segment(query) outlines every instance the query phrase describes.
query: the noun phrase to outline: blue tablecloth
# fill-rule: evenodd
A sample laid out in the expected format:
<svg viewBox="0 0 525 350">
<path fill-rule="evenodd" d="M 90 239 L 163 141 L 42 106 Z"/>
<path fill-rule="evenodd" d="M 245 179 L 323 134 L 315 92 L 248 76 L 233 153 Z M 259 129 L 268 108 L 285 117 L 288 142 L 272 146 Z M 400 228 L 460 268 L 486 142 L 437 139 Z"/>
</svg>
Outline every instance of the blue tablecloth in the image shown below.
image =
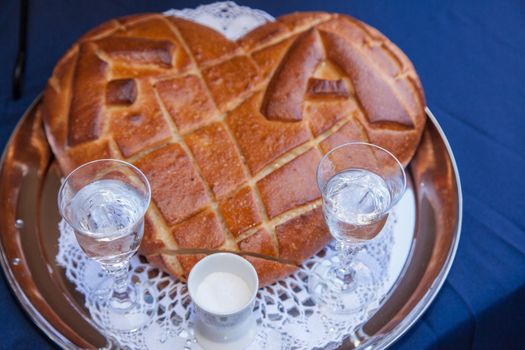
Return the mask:
<svg viewBox="0 0 525 350">
<path fill-rule="evenodd" d="M 287 1 L 238 1 L 248 6 L 265 10 L 274 16 L 298 10 L 320 10 L 348 13 L 378 28 L 400 47 L 412 60 L 423 82 L 429 107 L 435 113 L 449 140 L 456 156 L 463 185 L 464 203 L 463 228 L 458 253 L 449 276 L 433 305 L 406 335 L 394 345 L 394 349 L 496 349 L 525 347 L 525 113 L 525 4 L 522 0 L 493 1 L 349 0 Z M 0 146 L 4 146 L 15 125 L 29 104 L 42 90 L 57 60 L 82 33 L 108 19 L 133 13 L 197 6 L 197 1 L 98 0 L 82 1 L 50 0 L 29 2 L 29 16 L 26 69 L 21 100 L 11 100 L 11 76 L 17 49 L 20 3 L 16 0 L 3 0 L 0 5 Z M 0 349 L 48 349 L 55 348 L 25 315 L 2 275 L 0 283 Z"/>
</svg>

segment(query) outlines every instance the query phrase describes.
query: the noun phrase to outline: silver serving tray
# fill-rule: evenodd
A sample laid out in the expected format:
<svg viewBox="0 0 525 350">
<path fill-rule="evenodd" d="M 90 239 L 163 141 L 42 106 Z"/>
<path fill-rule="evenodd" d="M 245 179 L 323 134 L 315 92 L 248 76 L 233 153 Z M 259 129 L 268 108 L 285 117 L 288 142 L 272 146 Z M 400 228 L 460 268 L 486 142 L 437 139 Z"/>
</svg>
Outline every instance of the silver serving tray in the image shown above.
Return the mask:
<svg viewBox="0 0 525 350">
<path fill-rule="evenodd" d="M 46 140 L 41 121 L 36 112 L 40 97 L 27 110 L 11 137 L 1 158 L 0 187 L 0 260 L 10 285 L 22 306 L 38 327 L 60 347 L 68 349 L 105 347 L 106 340 L 93 325 L 85 308 L 83 297 L 66 278 L 63 270 L 56 262 L 59 215 L 56 206 L 56 196 L 60 182 L 60 174 Z M 351 335 L 341 348 L 348 349 L 358 347 L 386 348 L 405 333 L 425 311 L 439 291 L 451 267 L 459 241 L 462 215 L 462 200 L 459 176 L 453 155 L 447 140 L 436 119 L 427 107 L 428 120 L 421 143 L 414 158 L 408 167 L 415 195 L 416 207 L 416 223 L 412 238 L 410 253 L 402 274 L 380 308 L 363 326 L 358 334 Z"/>
</svg>

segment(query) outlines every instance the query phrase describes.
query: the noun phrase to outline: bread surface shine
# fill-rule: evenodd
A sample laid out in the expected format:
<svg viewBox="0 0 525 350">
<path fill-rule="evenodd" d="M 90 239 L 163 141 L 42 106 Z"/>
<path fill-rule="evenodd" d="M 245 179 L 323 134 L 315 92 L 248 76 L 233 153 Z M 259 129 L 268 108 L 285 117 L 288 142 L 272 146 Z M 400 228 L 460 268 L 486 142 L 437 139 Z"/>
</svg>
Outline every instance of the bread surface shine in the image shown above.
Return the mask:
<svg viewBox="0 0 525 350">
<path fill-rule="evenodd" d="M 298 265 L 324 247 L 331 238 L 322 218 L 321 201 L 315 178 L 316 166 L 324 153 L 343 142 L 360 141 L 375 143 L 392 151 L 406 166 L 415 152 L 425 124 L 424 97 L 419 79 L 411 63 L 399 49 L 374 28 L 348 16 L 323 13 L 293 13 L 261 26 L 236 41 L 230 41 L 210 28 L 184 19 L 156 14 L 137 15 L 106 22 L 79 39 L 57 64 L 46 88 L 40 109 L 50 145 L 64 173 L 87 161 L 100 158 L 118 158 L 132 162 L 145 172 L 152 186 L 152 204 L 147 214 L 141 252 L 154 264 L 183 280 L 194 265 L 204 255 L 219 251 L 239 252 L 254 264 L 262 285 L 267 285 L 295 271 Z"/>
</svg>

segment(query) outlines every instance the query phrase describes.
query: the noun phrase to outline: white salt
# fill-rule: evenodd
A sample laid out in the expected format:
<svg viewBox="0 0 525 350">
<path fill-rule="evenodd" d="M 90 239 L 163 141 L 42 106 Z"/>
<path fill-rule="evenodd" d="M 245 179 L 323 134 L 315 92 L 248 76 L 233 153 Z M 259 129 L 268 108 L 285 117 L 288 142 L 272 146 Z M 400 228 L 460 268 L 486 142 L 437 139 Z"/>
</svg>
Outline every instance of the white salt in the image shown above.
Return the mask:
<svg viewBox="0 0 525 350">
<path fill-rule="evenodd" d="M 252 294 L 248 285 L 243 279 L 236 275 L 228 272 L 213 272 L 205 277 L 197 287 L 196 296 L 196 302 L 205 309 L 213 313 L 219 313 L 224 314 L 237 311 L 248 303 Z"/>
</svg>

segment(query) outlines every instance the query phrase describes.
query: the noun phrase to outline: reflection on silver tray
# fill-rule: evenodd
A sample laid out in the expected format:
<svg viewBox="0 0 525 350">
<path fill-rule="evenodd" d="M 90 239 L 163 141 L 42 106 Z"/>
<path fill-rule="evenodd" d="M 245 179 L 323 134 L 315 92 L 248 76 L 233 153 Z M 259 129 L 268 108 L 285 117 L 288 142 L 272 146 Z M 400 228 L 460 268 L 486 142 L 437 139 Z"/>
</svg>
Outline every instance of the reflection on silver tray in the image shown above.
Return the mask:
<svg viewBox="0 0 525 350">
<path fill-rule="evenodd" d="M 22 305 L 38 326 L 54 341 L 63 348 L 86 348 L 101 347 L 106 344 L 106 340 L 93 325 L 84 306 L 84 298 L 66 278 L 63 268 L 56 264 L 59 216 L 55 205 L 60 179 L 60 175 L 50 152 L 39 117 L 35 113 L 38 99 L 27 111 L 12 136 L 4 152 L 0 177 L 0 234 L 1 262 L 10 284 Z M 356 334 L 349 334 L 342 348 L 352 348 L 356 345 L 371 345 L 375 348 L 384 348 L 401 336 L 422 314 L 437 294 L 451 266 L 459 239 L 462 203 L 459 179 L 452 153 L 443 133 L 431 112 L 427 109 L 428 120 L 422 141 L 414 158 L 408 168 L 412 179 L 416 208 L 415 232 L 406 232 L 411 248 L 403 272 L 379 308 Z"/>
</svg>

